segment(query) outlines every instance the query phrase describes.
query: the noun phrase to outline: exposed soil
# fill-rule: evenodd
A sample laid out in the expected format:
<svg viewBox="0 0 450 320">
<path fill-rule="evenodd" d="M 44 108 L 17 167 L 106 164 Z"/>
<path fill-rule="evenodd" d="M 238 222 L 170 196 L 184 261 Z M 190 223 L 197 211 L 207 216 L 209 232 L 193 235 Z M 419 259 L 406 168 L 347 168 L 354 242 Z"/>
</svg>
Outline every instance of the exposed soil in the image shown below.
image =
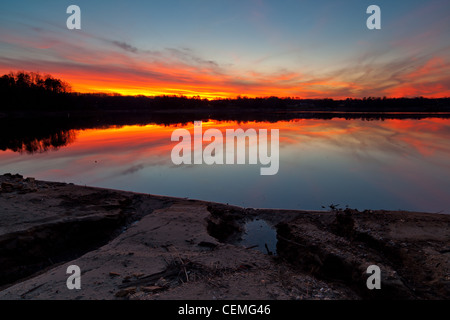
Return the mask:
<svg viewBox="0 0 450 320">
<path fill-rule="evenodd" d="M 261 299 L 450 299 L 450 215 L 407 212 L 336 210 L 316 212 L 288 210 L 248 209 L 215 203 L 79 186 L 61 183 L 38 181 L 18 175 L 0 175 L 0 299 L 240 299 L 244 300 Z M 245 223 L 256 219 L 263 220 L 276 230 L 276 252 L 256 250 L 257 245 L 242 245 L 241 240 L 246 231 Z M 381 290 L 369 290 L 366 285 L 367 269 L 371 264 L 381 268 Z M 68 290 L 66 282 L 70 274 L 66 274 L 68 265 L 78 265 L 81 270 L 81 290 Z"/>
</svg>

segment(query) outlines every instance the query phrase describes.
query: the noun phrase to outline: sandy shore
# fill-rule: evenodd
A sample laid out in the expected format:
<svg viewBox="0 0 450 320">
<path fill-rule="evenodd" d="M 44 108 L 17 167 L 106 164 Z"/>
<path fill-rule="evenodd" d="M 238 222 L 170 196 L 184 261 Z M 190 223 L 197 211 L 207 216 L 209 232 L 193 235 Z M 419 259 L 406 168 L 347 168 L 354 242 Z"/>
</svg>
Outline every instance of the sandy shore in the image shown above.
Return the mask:
<svg viewBox="0 0 450 320">
<path fill-rule="evenodd" d="M 150 195 L 26 179 L 18 175 L 0 175 L 0 299 L 243 299 L 450 299 L 450 215 L 428 213 L 342 210 L 315 212 L 288 210 L 248 209 L 208 202 Z M 258 250 L 254 245 L 240 241 L 250 232 L 246 228 L 251 221 L 264 221 L 276 234 L 276 249 Z M 368 290 L 366 270 L 372 264 L 381 268 L 381 290 Z M 81 270 L 81 289 L 68 290 L 66 283 L 69 276 L 66 272 L 69 265 L 78 265 Z"/>
</svg>

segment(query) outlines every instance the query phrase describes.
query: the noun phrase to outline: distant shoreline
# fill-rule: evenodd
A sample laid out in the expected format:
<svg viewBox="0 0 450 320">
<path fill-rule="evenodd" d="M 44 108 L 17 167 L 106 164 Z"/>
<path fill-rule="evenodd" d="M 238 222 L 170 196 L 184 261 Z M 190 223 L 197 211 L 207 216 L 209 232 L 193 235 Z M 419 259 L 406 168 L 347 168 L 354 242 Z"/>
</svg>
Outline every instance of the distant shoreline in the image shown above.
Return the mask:
<svg viewBox="0 0 450 320">
<path fill-rule="evenodd" d="M 38 73 L 17 72 L 4 75 L 0 77 L 0 94 L 2 101 L 0 112 L 4 113 L 22 111 L 36 111 L 40 112 L 53 111 L 61 111 L 72 112 L 77 110 L 88 111 L 129 110 L 152 111 L 185 110 L 192 111 L 206 109 L 217 112 L 238 110 L 242 112 L 253 110 L 269 112 L 286 111 L 328 111 L 353 112 L 450 112 L 450 97 L 434 98 L 415 97 L 411 98 L 375 97 L 336 99 L 336 100 L 325 97 L 321 99 L 305 99 L 301 97 L 279 97 L 275 96 L 255 97 L 238 96 L 234 98 L 226 98 L 210 100 L 196 96 L 191 97 L 171 95 L 149 96 L 125 96 L 118 94 L 71 92 L 70 85 L 64 81 L 50 76 L 43 76 Z"/>
</svg>

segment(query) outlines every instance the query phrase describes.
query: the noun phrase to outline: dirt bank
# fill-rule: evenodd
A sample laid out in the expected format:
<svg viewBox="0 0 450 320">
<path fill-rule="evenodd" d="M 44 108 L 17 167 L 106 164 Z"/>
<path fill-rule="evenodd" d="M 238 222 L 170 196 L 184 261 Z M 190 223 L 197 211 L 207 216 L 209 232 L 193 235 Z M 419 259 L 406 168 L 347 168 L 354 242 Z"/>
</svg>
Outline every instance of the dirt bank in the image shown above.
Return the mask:
<svg viewBox="0 0 450 320">
<path fill-rule="evenodd" d="M 450 215 L 404 212 L 338 210 L 315 212 L 289 210 L 247 209 L 214 203 L 79 186 L 61 183 L 38 181 L 16 175 L 2 175 L 0 179 L 0 299 L 270 299 L 450 299 Z M 247 228 L 252 221 L 261 221 L 271 228 L 276 238 L 275 249 L 266 244 L 241 242 L 251 231 Z M 68 265 L 78 265 L 81 270 L 81 290 L 68 290 L 66 283 L 69 276 L 66 272 Z M 372 264 L 381 268 L 381 290 L 368 290 L 366 269 Z"/>
</svg>

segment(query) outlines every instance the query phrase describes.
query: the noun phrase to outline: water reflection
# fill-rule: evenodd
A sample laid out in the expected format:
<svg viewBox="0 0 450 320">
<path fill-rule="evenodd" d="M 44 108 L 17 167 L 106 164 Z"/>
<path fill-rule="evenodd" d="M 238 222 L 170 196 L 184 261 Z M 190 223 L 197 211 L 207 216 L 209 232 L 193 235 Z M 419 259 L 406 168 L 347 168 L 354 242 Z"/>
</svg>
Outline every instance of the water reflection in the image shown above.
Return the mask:
<svg viewBox="0 0 450 320">
<path fill-rule="evenodd" d="M 9 150 L 21 153 L 25 152 L 30 154 L 37 153 L 41 153 L 46 152 L 52 150 L 57 150 L 62 147 L 66 146 L 74 142 L 76 137 L 76 132 L 73 130 L 58 130 L 60 131 L 53 132 L 43 136 L 16 136 L 12 137 L 4 136 L 0 140 L 0 150 Z"/>
<path fill-rule="evenodd" d="M 217 201 L 249 207 L 294 208 L 317 210 L 332 203 L 362 209 L 401 209 L 450 213 L 450 119 L 428 118 L 419 120 L 387 119 L 382 121 L 348 120 L 339 118 L 330 120 L 318 119 L 298 119 L 272 122 L 203 121 L 203 129 L 216 128 L 225 133 L 225 129 L 280 129 L 280 172 L 274 176 L 260 176 L 258 165 L 202 165 L 176 166 L 171 163 L 170 153 L 176 142 L 169 141 L 172 131 L 177 128 L 186 128 L 193 133 L 194 123 L 163 125 L 151 124 L 55 132 L 40 139 L 9 141 L 7 146 L 2 139 L 1 148 L 6 151 L 0 152 L 0 167 L 2 172 L 19 173 L 45 180 L 61 181 L 140 192 Z M 34 155 L 22 151 L 39 152 Z"/>
</svg>

